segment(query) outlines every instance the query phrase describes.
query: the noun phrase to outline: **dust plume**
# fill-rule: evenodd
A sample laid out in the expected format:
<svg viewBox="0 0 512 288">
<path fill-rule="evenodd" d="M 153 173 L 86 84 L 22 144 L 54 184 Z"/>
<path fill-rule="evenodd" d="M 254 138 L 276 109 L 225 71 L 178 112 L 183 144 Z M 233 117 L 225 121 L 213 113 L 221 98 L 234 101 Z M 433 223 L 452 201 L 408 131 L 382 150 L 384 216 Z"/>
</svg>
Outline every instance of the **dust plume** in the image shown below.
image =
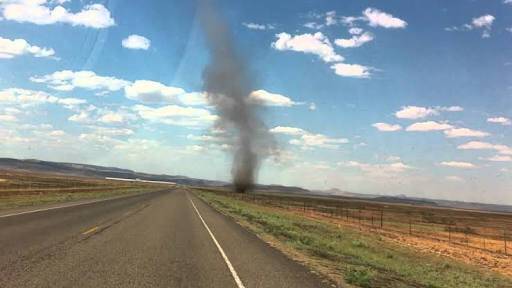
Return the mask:
<svg viewBox="0 0 512 288">
<path fill-rule="evenodd" d="M 210 54 L 210 60 L 203 72 L 203 88 L 207 95 L 209 102 L 216 108 L 219 118 L 216 125 L 227 131 L 230 139 L 233 143 L 233 162 L 231 171 L 233 180 L 233 184 L 237 192 L 244 192 L 252 187 L 255 182 L 260 162 L 272 149 L 274 141 L 268 130 L 258 116 L 255 105 L 246 100 L 252 89 L 252 79 L 248 71 L 246 62 L 236 50 L 235 43 L 228 25 L 216 8 L 213 0 L 199 0 L 199 20 L 205 37 L 206 45 Z"/>
</svg>

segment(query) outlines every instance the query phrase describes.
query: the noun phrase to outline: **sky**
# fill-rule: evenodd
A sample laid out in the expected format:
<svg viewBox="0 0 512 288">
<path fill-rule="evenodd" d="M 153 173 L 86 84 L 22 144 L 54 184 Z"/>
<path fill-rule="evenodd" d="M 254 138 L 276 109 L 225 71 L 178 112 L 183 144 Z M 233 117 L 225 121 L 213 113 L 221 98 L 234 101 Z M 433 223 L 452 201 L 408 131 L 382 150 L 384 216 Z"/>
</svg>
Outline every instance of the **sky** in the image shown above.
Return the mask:
<svg viewBox="0 0 512 288">
<path fill-rule="evenodd" d="M 290 185 L 322 190 L 334 188 L 351 192 L 448 199 L 512 205 L 512 0 L 350 1 L 311 0 L 267 1 L 217 0 L 216 5 L 230 27 L 239 53 L 246 59 L 254 89 L 246 99 L 257 106 L 261 117 L 278 144 L 278 152 L 262 162 L 258 178 L 259 183 Z M 209 58 L 197 16 L 197 3 L 193 1 L 159 0 L 150 1 L 22 0 L 0 0 L 0 157 L 31 158 L 122 167 L 140 171 L 230 181 L 231 143 L 215 125 L 218 116 L 203 91 L 202 72 Z"/>
</svg>

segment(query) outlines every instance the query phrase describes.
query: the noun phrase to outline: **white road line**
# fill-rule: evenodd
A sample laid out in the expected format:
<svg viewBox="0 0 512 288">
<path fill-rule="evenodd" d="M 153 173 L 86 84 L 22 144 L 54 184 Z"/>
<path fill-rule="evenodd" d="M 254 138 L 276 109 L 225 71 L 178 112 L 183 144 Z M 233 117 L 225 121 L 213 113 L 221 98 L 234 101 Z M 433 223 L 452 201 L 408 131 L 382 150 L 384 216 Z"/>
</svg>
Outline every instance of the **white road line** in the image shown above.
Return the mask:
<svg viewBox="0 0 512 288">
<path fill-rule="evenodd" d="M 8 217 L 21 215 L 34 213 L 52 210 L 65 208 L 78 206 L 96 203 L 112 200 L 128 197 L 132 196 L 134 195 L 129 195 L 127 196 L 123 196 L 114 198 L 110 198 L 98 200 L 89 201 L 85 202 L 72 204 L 53 207 L 37 209 L 35 210 L 26 211 L 15 213 L 8 214 L 4 215 L 0 215 L 0 218 L 4 218 Z M 138 194 L 133 194 L 136 195 Z"/>
<path fill-rule="evenodd" d="M 211 231 L 199 212 L 193 201 L 189 198 L 190 201 L 197 214 L 202 222 L 202 223 L 208 232 L 216 246 L 221 254 L 231 273 L 234 280 L 239 288 L 245 288 L 245 287 L 227 256 L 212 232 Z"/>
</svg>

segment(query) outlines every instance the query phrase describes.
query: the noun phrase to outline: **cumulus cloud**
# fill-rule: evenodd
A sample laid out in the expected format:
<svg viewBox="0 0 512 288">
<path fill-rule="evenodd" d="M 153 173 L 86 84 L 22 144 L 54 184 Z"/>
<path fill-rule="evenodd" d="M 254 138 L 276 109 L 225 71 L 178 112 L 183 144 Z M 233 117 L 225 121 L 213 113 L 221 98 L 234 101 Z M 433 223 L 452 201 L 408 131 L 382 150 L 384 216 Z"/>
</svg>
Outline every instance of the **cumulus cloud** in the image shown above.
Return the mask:
<svg viewBox="0 0 512 288">
<path fill-rule="evenodd" d="M 350 48 L 359 47 L 366 43 L 370 42 L 374 39 L 374 35 L 372 33 L 368 32 L 364 32 L 364 33 L 359 35 L 355 34 L 350 38 L 348 39 L 337 39 L 335 40 L 335 44 L 343 48 Z"/>
<path fill-rule="evenodd" d="M 458 149 L 467 150 L 494 150 L 500 154 L 505 155 L 512 155 L 512 147 L 500 144 L 494 144 L 486 142 L 476 141 L 471 141 L 464 144 L 462 144 L 457 147 Z"/>
<path fill-rule="evenodd" d="M 345 144 L 349 142 L 347 138 L 332 138 L 322 134 L 315 134 L 300 128 L 283 126 L 278 126 L 271 129 L 270 128 L 270 132 L 276 134 L 281 134 L 295 137 L 289 141 L 290 144 L 298 146 L 305 150 L 308 150 L 316 148 L 337 149 L 339 148 L 339 144 Z"/>
<path fill-rule="evenodd" d="M 187 93 L 179 95 L 178 98 L 181 103 L 188 106 L 203 106 L 208 105 L 208 103 L 207 94 L 203 92 L 189 92 L 191 93 Z"/>
<path fill-rule="evenodd" d="M 448 138 L 467 137 L 484 137 L 489 136 L 489 133 L 482 131 L 465 128 L 452 128 L 454 129 L 449 129 L 444 131 L 444 133 Z"/>
<path fill-rule="evenodd" d="M 31 55 L 35 57 L 47 57 L 45 58 L 51 57 L 55 55 L 55 51 L 50 48 L 41 47 L 29 44 L 26 40 L 22 39 L 16 39 L 12 40 L 0 37 L 0 59 L 10 59 L 18 56 L 27 55 Z"/>
<path fill-rule="evenodd" d="M 146 80 L 138 80 L 124 87 L 126 97 L 133 100 L 150 103 L 167 103 L 176 100 L 176 97 L 186 92 L 183 89 L 175 87 L 166 86 L 158 82 Z"/>
<path fill-rule="evenodd" d="M 251 92 L 249 96 L 249 101 L 256 104 L 270 106 L 274 106 L 289 107 L 300 104 L 295 102 L 288 97 L 280 94 L 268 92 L 268 91 L 262 89 Z"/>
<path fill-rule="evenodd" d="M 30 1 L 24 0 L 12 0 L 4 2 L 0 7 L 2 15 L 4 19 L 23 23 L 24 22 L 40 25 L 46 25 L 60 23 L 69 24 L 73 26 L 81 26 L 100 29 L 109 27 L 115 25 L 115 22 L 111 15 L 110 11 L 102 4 L 95 4 L 87 5 L 81 10 L 77 12 L 72 12 L 60 5 L 54 6 L 51 1 L 43 0 Z"/>
<path fill-rule="evenodd" d="M 249 29 L 254 30 L 271 30 L 275 29 L 275 26 L 271 24 L 260 24 L 249 22 L 250 23 L 245 22 L 241 24 Z"/>
<path fill-rule="evenodd" d="M 118 91 L 130 83 L 130 82 L 113 77 L 109 77 L 96 75 L 96 73 L 92 71 L 79 71 L 64 70 L 41 76 L 34 76 L 29 79 L 34 82 L 47 84 L 50 88 L 61 91 L 71 91 L 77 88 L 81 88 L 91 90 L 99 90 Z"/>
<path fill-rule="evenodd" d="M 7 114 L 0 114 L 0 121 L 5 122 L 17 122 L 18 120 L 16 116 Z"/>
<path fill-rule="evenodd" d="M 453 127 L 453 126 L 449 124 L 436 122 L 434 121 L 428 121 L 424 122 L 420 122 L 414 123 L 410 125 L 406 128 L 406 131 L 415 132 L 437 131 L 445 130 L 454 128 Z"/>
<path fill-rule="evenodd" d="M 391 124 L 379 122 L 380 123 L 376 123 L 372 124 L 373 127 L 380 131 L 385 132 L 392 132 L 401 130 L 402 128 L 400 125 L 396 124 Z"/>
<path fill-rule="evenodd" d="M 440 162 L 440 165 L 454 168 L 471 169 L 478 167 L 472 163 L 468 162 L 452 161 L 442 161 L 444 162 Z"/>
<path fill-rule="evenodd" d="M 308 133 L 308 132 L 300 128 L 283 126 L 277 126 L 269 130 L 271 133 L 288 135 L 295 136 L 303 135 Z"/>
<path fill-rule="evenodd" d="M 510 119 L 505 117 L 489 117 L 491 118 L 487 118 L 487 122 L 491 123 L 495 123 L 500 124 L 505 126 L 512 125 L 512 123 Z"/>
<path fill-rule="evenodd" d="M 180 105 L 171 105 L 155 108 L 142 105 L 135 105 L 133 109 L 141 118 L 152 122 L 178 126 L 203 126 L 211 124 L 218 118 L 218 116 L 211 114 L 209 110 L 197 108 L 178 106 Z"/>
<path fill-rule="evenodd" d="M 506 155 L 494 155 L 494 156 L 487 158 L 484 159 L 486 160 L 496 162 L 512 162 L 512 156 Z"/>
<path fill-rule="evenodd" d="M 128 49 L 143 50 L 148 50 L 151 44 L 151 41 L 145 37 L 139 35 L 133 34 L 131 35 L 130 35 L 126 38 L 122 40 L 122 45 L 123 47 Z"/>
<path fill-rule="evenodd" d="M 101 116 L 98 120 L 99 122 L 111 124 L 114 123 L 121 123 L 125 122 L 126 119 L 125 118 L 122 114 L 113 112 L 109 112 Z"/>
<path fill-rule="evenodd" d="M 446 176 L 445 179 L 449 181 L 456 182 L 464 182 L 464 179 L 458 176 L 452 175 L 448 175 L 450 176 Z"/>
<path fill-rule="evenodd" d="M 491 36 L 490 32 L 492 28 L 492 26 L 495 20 L 495 16 L 488 14 L 487 14 L 472 19 L 471 23 L 467 23 L 460 26 L 456 26 L 446 27 L 445 30 L 448 31 L 468 31 L 476 29 L 478 29 L 482 30 L 482 38 L 488 38 Z"/>
<path fill-rule="evenodd" d="M 375 177 L 387 177 L 399 174 L 407 171 L 412 169 L 412 167 L 401 162 L 400 161 L 391 163 L 375 164 L 367 163 L 363 163 L 356 161 L 349 161 L 345 163 L 338 163 L 339 166 L 343 166 L 347 167 L 356 168 L 360 170 L 365 173 L 369 174 Z"/>
<path fill-rule="evenodd" d="M 371 74 L 371 70 L 375 69 L 374 68 L 356 64 L 336 63 L 331 66 L 331 69 L 333 69 L 337 75 L 345 77 L 360 78 L 370 78 Z"/>
<path fill-rule="evenodd" d="M 73 98 L 59 98 L 42 91 L 29 90 L 25 89 L 13 88 L 8 88 L 0 91 L 0 104 L 15 104 L 23 106 L 27 106 L 43 104 L 57 104 L 61 105 L 65 107 L 70 107 L 87 103 L 87 101 L 83 99 Z"/>
<path fill-rule="evenodd" d="M 407 22 L 392 15 L 379 10 L 374 8 L 366 8 L 363 12 L 366 21 L 368 21 L 368 24 L 373 27 L 394 28 L 404 28 L 407 26 Z"/>
<path fill-rule="evenodd" d="M 337 149 L 339 148 L 339 144 L 345 144 L 349 142 L 347 138 L 331 138 L 325 135 L 321 134 L 311 134 L 307 133 L 309 134 L 304 134 L 300 136 L 300 138 L 293 139 L 288 142 L 293 145 L 301 146 L 301 148 L 306 150 L 314 148 L 318 148 Z"/>
<path fill-rule="evenodd" d="M 431 107 L 409 106 L 402 106 L 400 110 L 395 113 L 395 117 L 403 119 L 417 119 L 424 118 L 428 116 L 439 115 L 440 111 L 453 112 L 458 112 L 463 111 L 463 108 L 459 106 L 439 107 L 441 106 L 435 107 Z"/>
<path fill-rule="evenodd" d="M 336 54 L 331 43 L 327 37 L 320 32 L 313 34 L 308 33 L 294 36 L 283 32 L 276 35 L 277 40 L 270 45 L 275 49 L 281 51 L 293 51 L 316 55 L 325 62 L 339 62 L 345 59 L 340 55 Z"/>
</svg>

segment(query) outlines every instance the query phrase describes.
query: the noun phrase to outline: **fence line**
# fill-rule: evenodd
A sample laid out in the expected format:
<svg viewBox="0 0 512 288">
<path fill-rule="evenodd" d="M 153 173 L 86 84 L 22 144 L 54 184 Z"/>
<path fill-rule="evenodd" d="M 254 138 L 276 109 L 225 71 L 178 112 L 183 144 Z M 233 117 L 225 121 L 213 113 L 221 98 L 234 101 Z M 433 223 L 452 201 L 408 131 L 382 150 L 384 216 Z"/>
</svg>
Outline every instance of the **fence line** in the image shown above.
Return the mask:
<svg viewBox="0 0 512 288">
<path fill-rule="evenodd" d="M 328 201 L 318 201 L 307 199 L 301 201 L 291 197 L 248 194 L 237 194 L 226 192 L 220 193 L 244 201 L 257 203 L 289 210 L 294 210 L 306 213 L 313 213 L 356 225 L 359 230 L 366 228 L 412 236 L 446 243 L 463 247 L 477 249 L 495 253 L 500 253 L 508 256 L 510 238 L 507 232 L 510 228 L 506 227 L 457 225 L 456 220 L 442 218 L 436 222 L 429 222 L 424 219 L 424 215 L 415 215 L 421 219 L 415 219 L 411 212 L 405 213 L 394 211 L 390 208 L 380 208 L 376 209 L 357 207 L 348 207 L 353 205 L 345 205 L 334 200 L 327 200 L 334 203 L 324 203 Z M 492 228 L 497 233 L 488 233 Z M 406 221 L 399 221 L 405 217 Z M 437 222 L 446 222 L 443 225 Z"/>
</svg>

